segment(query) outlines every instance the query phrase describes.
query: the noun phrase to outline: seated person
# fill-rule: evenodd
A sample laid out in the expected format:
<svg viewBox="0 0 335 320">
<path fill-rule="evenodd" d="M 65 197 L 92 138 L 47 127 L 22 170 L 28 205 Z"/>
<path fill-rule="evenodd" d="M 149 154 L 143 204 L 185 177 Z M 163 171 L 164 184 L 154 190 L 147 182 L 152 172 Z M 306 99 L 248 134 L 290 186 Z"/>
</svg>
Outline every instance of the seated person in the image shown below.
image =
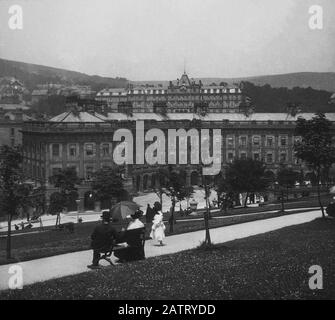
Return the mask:
<svg viewBox="0 0 335 320">
<path fill-rule="evenodd" d="M 93 258 L 92 265 L 87 266 L 90 268 L 99 268 L 100 253 L 108 250 L 112 243 L 113 239 L 117 239 L 117 233 L 110 223 L 110 212 L 106 210 L 102 212 L 102 224 L 98 225 L 94 230 L 91 236 L 91 247 L 93 250 Z"/>
<path fill-rule="evenodd" d="M 335 217 L 335 196 L 334 196 L 332 201 L 329 204 L 326 209 L 326 212 L 328 215 L 329 216 Z"/>
<path fill-rule="evenodd" d="M 122 248 L 118 250 L 114 251 L 114 255 L 119 258 L 119 262 L 136 260 L 145 259 L 144 252 L 142 245 L 142 240 L 138 237 L 131 237 L 127 239 L 125 231 L 122 236 L 118 237 L 120 242 L 122 238 L 127 241 L 127 247 Z M 145 227 L 143 223 L 139 219 L 143 213 L 141 210 L 137 210 L 131 217 L 132 219 L 128 225 L 126 230 L 128 231 L 132 230 L 141 229 Z"/>
</svg>

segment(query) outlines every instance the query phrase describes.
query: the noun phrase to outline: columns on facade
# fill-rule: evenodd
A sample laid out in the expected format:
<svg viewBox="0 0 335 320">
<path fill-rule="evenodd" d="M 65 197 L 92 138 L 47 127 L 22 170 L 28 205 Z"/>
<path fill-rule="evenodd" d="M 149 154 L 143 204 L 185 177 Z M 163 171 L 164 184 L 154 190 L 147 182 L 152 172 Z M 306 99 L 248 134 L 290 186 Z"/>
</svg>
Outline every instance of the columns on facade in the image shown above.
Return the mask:
<svg viewBox="0 0 335 320">
<path fill-rule="evenodd" d="M 145 191 L 143 189 L 143 175 L 141 174 L 139 175 L 140 179 L 139 191 L 141 192 Z"/>
<path fill-rule="evenodd" d="M 81 187 L 78 191 L 78 199 L 77 204 L 78 208 L 77 209 L 79 213 L 81 213 L 85 211 L 84 204 L 84 199 L 85 189 L 81 189 Z"/>
<path fill-rule="evenodd" d="M 191 171 L 186 171 L 186 185 L 187 187 L 191 186 Z"/>
</svg>

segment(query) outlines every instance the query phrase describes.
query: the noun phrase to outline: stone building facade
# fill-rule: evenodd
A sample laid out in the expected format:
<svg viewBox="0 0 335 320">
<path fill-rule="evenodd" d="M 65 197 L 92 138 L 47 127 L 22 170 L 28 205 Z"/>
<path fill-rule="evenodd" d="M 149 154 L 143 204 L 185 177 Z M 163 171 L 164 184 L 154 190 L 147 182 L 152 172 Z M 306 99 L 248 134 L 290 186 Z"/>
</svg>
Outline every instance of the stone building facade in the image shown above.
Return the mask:
<svg viewBox="0 0 335 320">
<path fill-rule="evenodd" d="M 264 161 L 269 171 L 276 172 L 282 163 L 297 171 L 301 170 L 302 164 L 298 162 L 293 153 L 294 142 L 300 138 L 294 136 L 295 123 L 297 116 L 293 117 L 286 114 L 265 114 L 257 113 L 247 116 L 240 113 L 218 114 L 213 113 L 203 117 L 186 113 L 172 113 L 162 116 L 155 114 L 144 114 L 138 113 L 131 116 L 115 113 L 110 113 L 106 116 L 100 114 L 81 111 L 77 113 L 71 112 L 65 113 L 45 122 L 27 122 L 22 130 L 24 151 L 24 169 L 31 180 L 47 185 L 49 194 L 55 191 L 48 183 L 48 179 L 59 170 L 69 167 L 74 167 L 77 171 L 78 175 L 84 182 L 79 191 L 80 205 L 83 210 L 89 208 L 89 199 L 91 195 L 90 182 L 93 172 L 101 168 L 115 165 L 113 153 L 120 142 L 113 141 L 115 132 L 119 129 L 129 129 L 136 141 L 136 122 L 144 121 L 145 134 L 148 130 L 155 128 L 160 129 L 167 137 L 169 129 L 184 129 L 186 133 L 193 128 L 198 129 L 221 130 L 221 168 L 223 172 L 228 163 L 235 158 L 251 158 Z M 132 193 L 151 191 L 158 183 L 156 172 L 160 165 L 134 164 L 126 166 L 125 182 Z M 177 164 L 173 167 L 185 180 L 185 185 L 194 185 L 201 184 L 201 164 L 192 164 L 190 160 L 191 149 L 188 147 L 186 164 Z M 326 114 L 327 118 L 335 123 L 335 114 Z M 300 114 L 303 118 L 310 119 L 314 114 Z M 166 143 L 165 150 L 167 159 L 168 154 L 172 152 Z M 133 150 L 134 160 L 136 157 L 136 146 Z M 176 148 L 177 158 L 180 157 Z M 145 144 L 150 145 L 152 141 Z"/>
<path fill-rule="evenodd" d="M 229 86 L 226 84 L 204 86 L 200 80 L 197 84 L 194 80 L 189 79 L 188 75 L 184 72 L 180 79 L 174 82 L 170 81 L 168 85 L 159 85 L 155 86 L 145 85 L 138 86 L 130 84 L 128 88 L 122 89 L 105 89 L 97 93 L 96 100 L 103 101 L 107 103 L 111 112 L 119 112 L 128 114 L 145 112 L 166 113 L 180 113 L 193 112 L 203 114 L 209 113 L 234 112 L 238 112 L 240 104 L 243 100 L 242 90 L 239 85 Z"/>
</svg>

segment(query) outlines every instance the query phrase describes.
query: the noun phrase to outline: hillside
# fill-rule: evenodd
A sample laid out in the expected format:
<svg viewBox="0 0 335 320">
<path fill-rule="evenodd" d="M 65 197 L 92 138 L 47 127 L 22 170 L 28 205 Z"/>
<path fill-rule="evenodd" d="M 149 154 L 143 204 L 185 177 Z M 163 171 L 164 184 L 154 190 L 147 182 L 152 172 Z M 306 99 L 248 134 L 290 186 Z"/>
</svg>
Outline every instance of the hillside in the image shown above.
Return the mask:
<svg viewBox="0 0 335 320">
<path fill-rule="evenodd" d="M 302 112 L 335 112 L 335 105 L 330 103 L 331 92 L 324 90 L 316 90 L 309 87 L 305 88 L 295 87 L 291 89 L 282 87 L 280 88 L 274 88 L 267 84 L 262 86 L 247 82 L 243 82 L 243 91 L 251 100 L 257 112 L 286 112 L 288 105 L 295 105 L 300 107 Z"/>
<path fill-rule="evenodd" d="M 91 85 L 93 90 L 99 90 L 105 87 L 125 87 L 128 81 L 124 78 L 117 78 L 103 77 L 95 75 L 88 75 L 83 73 L 62 69 L 39 65 L 8 60 L 0 59 L 0 77 L 14 76 L 24 82 L 25 86 L 29 89 L 35 88 L 37 84 L 50 83 L 59 83 L 69 85 L 74 84 L 87 85 Z"/>
<path fill-rule="evenodd" d="M 291 89 L 295 87 L 306 88 L 310 87 L 317 90 L 323 90 L 333 92 L 335 92 L 335 72 L 322 73 L 312 72 L 304 72 L 300 73 L 296 73 L 273 75 L 257 76 L 253 77 L 235 78 L 201 78 L 202 81 L 207 84 L 224 82 L 231 83 L 237 82 L 246 81 L 253 83 L 256 85 L 262 86 L 268 84 L 275 88 L 285 87 Z"/>
<path fill-rule="evenodd" d="M 245 81 L 253 83 L 256 85 L 262 86 L 268 84 L 272 87 L 276 88 L 285 87 L 291 89 L 295 87 L 307 88 L 310 87 L 317 90 L 323 90 L 331 92 L 335 92 L 335 72 L 322 73 L 312 72 L 303 72 L 301 73 L 296 73 L 273 75 L 258 76 L 250 77 L 228 78 L 203 78 L 205 77 L 194 78 L 195 82 L 201 80 L 205 85 L 209 85 L 213 83 L 220 84 L 221 82 L 225 82 L 229 84 L 238 83 L 242 81 Z M 154 85 L 155 84 L 159 84 L 168 85 L 169 81 L 164 80 L 162 81 L 133 81 L 133 83 L 140 84 L 144 84 L 146 83 Z M 189 75 L 192 77 L 192 74 Z"/>
</svg>

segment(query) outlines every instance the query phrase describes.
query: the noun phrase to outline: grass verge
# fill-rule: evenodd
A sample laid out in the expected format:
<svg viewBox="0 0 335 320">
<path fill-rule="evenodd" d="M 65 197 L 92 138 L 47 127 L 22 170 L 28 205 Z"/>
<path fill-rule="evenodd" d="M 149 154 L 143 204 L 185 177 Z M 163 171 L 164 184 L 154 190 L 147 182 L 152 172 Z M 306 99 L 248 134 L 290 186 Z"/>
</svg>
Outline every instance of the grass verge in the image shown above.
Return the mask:
<svg viewBox="0 0 335 320">
<path fill-rule="evenodd" d="M 56 231 L 49 228 L 46 231 L 38 233 L 29 233 L 12 237 L 12 260 L 6 260 L 6 237 L 0 238 L 0 265 L 23 261 L 31 260 L 61 254 L 78 251 L 86 250 L 90 249 L 90 236 L 94 228 L 99 222 L 88 222 L 90 223 L 77 224 L 76 229 L 74 233 L 70 233 L 66 231 Z M 243 223 L 259 220 L 277 217 L 284 214 L 273 211 L 272 213 L 260 213 L 256 215 L 249 215 L 224 217 L 223 219 L 212 218 L 209 222 L 210 228 L 214 228 Z M 170 235 L 169 226 L 167 223 L 166 236 L 201 230 L 205 228 L 203 219 L 199 220 L 190 219 L 185 221 L 178 221 L 174 226 L 174 232 Z M 151 224 L 146 224 L 148 237 L 151 229 Z M 300 212 L 300 210 L 288 212 L 290 214 Z M 197 218 L 203 218 L 201 216 Z"/>
<path fill-rule="evenodd" d="M 168 255 L 106 268 L 95 271 L 34 284 L 17 291 L 6 291 L 0 292 L 0 299 L 335 299 L 335 219 L 317 219 L 312 222 L 296 226 L 287 227 L 279 230 L 214 246 L 211 250 L 196 249 Z M 309 289 L 308 282 L 310 275 L 308 271 L 309 267 L 317 264 L 323 268 L 323 279 L 324 289 L 315 291 Z"/>
</svg>

